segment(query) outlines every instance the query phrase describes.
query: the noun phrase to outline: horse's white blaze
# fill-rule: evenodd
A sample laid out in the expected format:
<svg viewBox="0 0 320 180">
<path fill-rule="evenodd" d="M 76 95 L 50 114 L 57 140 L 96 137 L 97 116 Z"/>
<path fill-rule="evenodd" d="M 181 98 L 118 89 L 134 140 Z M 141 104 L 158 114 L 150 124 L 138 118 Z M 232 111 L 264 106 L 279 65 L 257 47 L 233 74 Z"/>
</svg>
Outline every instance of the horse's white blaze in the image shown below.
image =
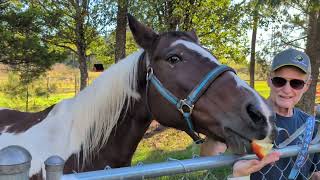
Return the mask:
<svg viewBox="0 0 320 180">
<path fill-rule="evenodd" d="M 188 48 L 189 49 L 190 49 L 199 53 L 200 55 L 209 59 L 215 63 L 218 64 L 220 64 L 216 58 L 209 52 L 197 44 L 189 41 L 183 40 L 178 40 L 174 42 L 169 46 L 175 46 L 179 44 L 181 44 Z"/>
<path fill-rule="evenodd" d="M 126 101 L 127 98 L 137 99 L 141 97 L 136 91 L 138 59 L 142 52 L 141 50 L 127 57 L 128 60 L 121 60 L 117 64 L 112 66 L 98 77 L 92 84 L 83 90 L 74 98 L 62 101 L 53 108 L 45 119 L 41 122 L 32 127 L 25 132 L 17 134 L 3 133 L 0 137 L 0 149 L 10 145 L 19 145 L 25 148 L 30 152 L 32 156 L 30 176 L 40 171 L 44 166 L 44 161 L 49 157 L 53 155 L 59 155 L 65 160 L 71 155 L 80 151 L 82 145 L 84 153 L 84 160 L 91 159 L 90 153 L 98 149 L 106 143 L 111 132 L 118 120 L 122 109 L 124 106 L 128 107 L 130 101 Z M 102 136 L 102 143 L 99 141 Z"/>
<path fill-rule="evenodd" d="M 252 89 L 245 81 L 241 79 L 233 73 L 232 74 L 234 78 L 237 83 L 237 85 L 247 89 L 248 90 L 254 94 L 254 95 L 258 100 L 258 106 L 260 106 L 262 110 L 262 112 L 267 118 L 272 116 L 273 112 L 270 109 L 266 103 L 257 92 Z M 268 129 L 268 134 L 265 140 L 269 142 L 271 142 L 271 140 L 269 138 L 271 134 L 272 130 L 272 126 L 270 122 L 270 119 L 267 119 Z"/>
</svg>

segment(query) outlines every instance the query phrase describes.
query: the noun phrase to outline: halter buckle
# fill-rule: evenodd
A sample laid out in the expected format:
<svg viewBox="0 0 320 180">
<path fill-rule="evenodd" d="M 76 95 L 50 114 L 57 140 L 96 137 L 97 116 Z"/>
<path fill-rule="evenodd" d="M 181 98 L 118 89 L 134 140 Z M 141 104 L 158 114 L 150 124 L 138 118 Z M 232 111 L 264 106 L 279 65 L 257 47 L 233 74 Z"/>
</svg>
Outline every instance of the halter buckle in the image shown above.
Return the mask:
<svg viewBox="0 0 320 180">
<path fill-rule="evenodd" d="M 191 104 L 187 103 L 187 99 L 182 99 L 184 100 L 180 100 L 178 104 L 178 109 L 182 114 L 187 113 L 193 114 L 192 113 L 194 106 L 195 105 L 189 105 Z"/>
<path fill-rule="evenodd" d="M 153 68 L 149 66 L 147 69 L 147 71 L 146 80 L 149 81 L 150 80 L 152 75 L 153 75 Z"/>
</svg>

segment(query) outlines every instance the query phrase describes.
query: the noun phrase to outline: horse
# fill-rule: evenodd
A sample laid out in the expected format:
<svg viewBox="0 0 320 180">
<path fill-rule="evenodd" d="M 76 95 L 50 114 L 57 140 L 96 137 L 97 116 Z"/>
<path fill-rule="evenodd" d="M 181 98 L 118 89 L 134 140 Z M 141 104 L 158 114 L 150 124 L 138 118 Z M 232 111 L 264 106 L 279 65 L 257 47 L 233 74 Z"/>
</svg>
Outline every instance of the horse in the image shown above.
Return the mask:
<svg viewBox="0 0 320 180">
<path fill-rule="evenodd" d="M 29 176 L 33 179 L 43 179 L 45 174 L 43 162 L 52 155 L 57 155 L 65 159 L 64 173 L 98 170 L 109 166 L 113 168 L 130 166 L 132 157 L 139 143 L 150 124 L 152 119 L 156 119 L 160 124 L 186 132 L 194 141 L 200 142 L 199 134 L 225 143 L 235 153 L 243 154 L 251 151 L 250 142 L 254 139 L 262 139 L 271 142 L 275 137 L 274 114 L 264 99 L 245 82 L 238 77 L 233 69 L 220 63 L 206 48 L 200 45 L 197 35 L 194 31 L 185 32 L 177 31 L 158 33 L 137 20 L 129 14 L 128 19 L 129 27 L 137 44 L 140 49 L 108 68 L 90 85 L 81 91 L 73 98 L 66 99 L 39 112 L 30 113 L 9 109 L 0 109 L 0 149 L 12 145 L 18 145 L 27 149 L 32 156 L 31 166 Z"/>
</svg>

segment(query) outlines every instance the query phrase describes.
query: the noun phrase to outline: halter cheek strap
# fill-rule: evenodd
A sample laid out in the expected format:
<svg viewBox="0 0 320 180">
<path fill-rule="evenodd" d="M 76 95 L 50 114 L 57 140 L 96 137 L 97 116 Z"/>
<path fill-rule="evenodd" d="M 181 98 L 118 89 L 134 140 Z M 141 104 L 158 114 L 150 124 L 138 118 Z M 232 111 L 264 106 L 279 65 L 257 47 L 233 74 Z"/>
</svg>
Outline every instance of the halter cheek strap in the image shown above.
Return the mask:
<svg viewBox="0 0 320 180">
<path fill-rule="evenodd" d="M 177 108 L 177 110 L 181 112 L 183 116 L 183 117 L 187 124 L 190 132 L 192 133 L 193 138 L 196 143 L 201 143 L 204 141 L 196 133 L 194 129 L 193 123 L 191 117 L 192 111 L 194 107 L 194 105 L 201 96 L 206 90 L 213 82 L 218 76 L 227 71 L 231 71 L 235 73 L 235 71 L 231 68 L 227 66 L 223 65 L 219 65 L 219 66 L 211 70 L 200 82 L 191 92 L 186 99 L 179 99 L 175 96 L 168 90 L 166 89 L 154 74 L 152 67 L 148 66 L 147 78 L 147 82 L 151 82 L 162 96 L 166 99 Z"/>
</svg>

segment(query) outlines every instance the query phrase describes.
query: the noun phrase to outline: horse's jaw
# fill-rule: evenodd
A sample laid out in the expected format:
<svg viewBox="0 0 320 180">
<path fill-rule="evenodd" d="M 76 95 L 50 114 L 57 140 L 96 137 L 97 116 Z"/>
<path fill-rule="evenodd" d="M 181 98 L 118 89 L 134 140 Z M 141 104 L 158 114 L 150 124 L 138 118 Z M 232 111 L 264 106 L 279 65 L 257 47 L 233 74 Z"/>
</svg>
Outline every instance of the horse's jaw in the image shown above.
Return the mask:
<svg viewBox="0 0 320 180">
<path fill-rule="evenodd" d="M 250 146 L 251 140 L 243 136 L 239 133 L 231 129 L 227 128 L 225 129 L 226 137 L 226 142 L 228 149 L 229 149 L 235 154 L 243 155 L 244 154 L 251 153 L 251 144 Z"/>
</svg>

